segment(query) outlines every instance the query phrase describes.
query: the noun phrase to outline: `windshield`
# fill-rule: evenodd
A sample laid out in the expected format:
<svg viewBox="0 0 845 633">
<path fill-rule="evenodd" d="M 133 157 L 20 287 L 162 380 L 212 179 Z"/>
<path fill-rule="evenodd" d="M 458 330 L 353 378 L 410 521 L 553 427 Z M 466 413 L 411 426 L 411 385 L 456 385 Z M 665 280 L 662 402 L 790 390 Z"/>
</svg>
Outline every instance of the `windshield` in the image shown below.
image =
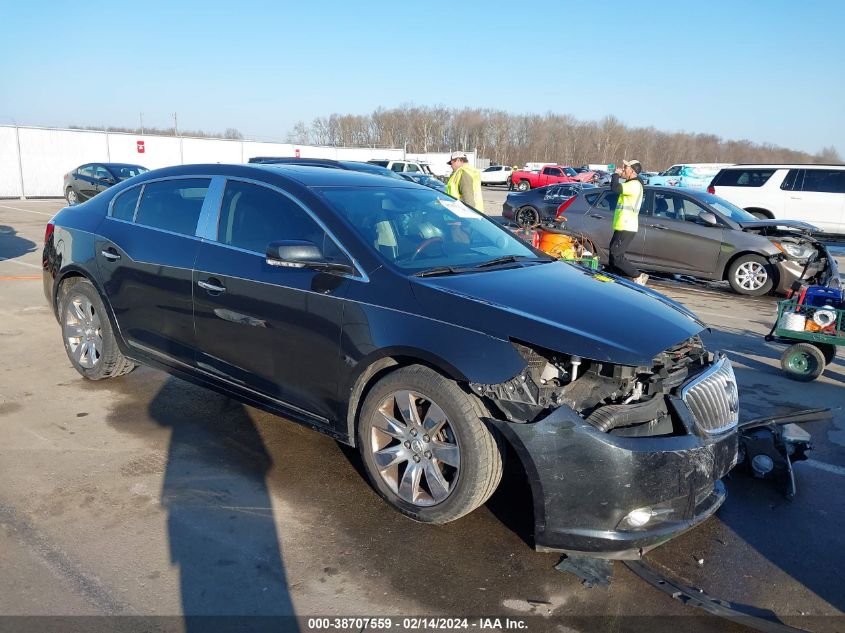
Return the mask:
<svg viewBox="0 0 845 633">
<path fill-rule="evenodd" d="M 700 199 L 714 208 L 721 214 L 736 222 L 751 222 L 759 219 L 743 209 L 717 196 L 710 194 L 700 194 Z"/>
<path fill-rule="evenodd" d="M 543 257 L 507 231 L 463 203 L 433 189 L 401 188 L 377 188 L 321 187 L 316 189 L 329 203 L 374 250 L 390 263 L 411 273 L 438 267 L 471 267 L 502 257 L 510 256 L 537 259 Z"/>
<path fill-rule="evenodd" d="M 389 161 L 385 160 L 371 160 L 366 162 L 376 165 L 387 168 L 389 163 Z"/>
</svg>

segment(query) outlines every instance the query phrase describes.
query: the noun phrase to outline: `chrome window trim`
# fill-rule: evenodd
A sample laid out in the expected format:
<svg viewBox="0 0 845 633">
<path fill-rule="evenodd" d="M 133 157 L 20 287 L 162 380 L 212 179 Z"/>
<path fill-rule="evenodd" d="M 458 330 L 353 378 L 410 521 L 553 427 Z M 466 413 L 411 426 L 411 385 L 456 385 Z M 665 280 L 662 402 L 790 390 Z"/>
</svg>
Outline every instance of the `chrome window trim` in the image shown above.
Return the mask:
<svg viewBox="0 0 845 633">
<path fill-rule="evenodd" d="M 225 181 L 242 182 L 263 187 L 285 196 L 304 211 L 329 237 L 340 251 L 345 254 L 358 274 L 344 274 L 338 275 L 346 278 L 369 283 L 370 279 L 359 263 L 345 247 L 341 244 L 339 240 L 323 221 L 318 218 L 313 212 L 296 197 L 279 187 L 263 181 L 245 177 L 224 176 Z M 219 222 L 222 209 L 223 196 L 221 191 L 220 202 L 217 206 L 213 224 L 213 229 L 208 232 L 214 236 L 206 238 L 217 246 L 259 256 L 266 260 L 266 254 L 219 242 L 218 237 Z"/>
</svg>

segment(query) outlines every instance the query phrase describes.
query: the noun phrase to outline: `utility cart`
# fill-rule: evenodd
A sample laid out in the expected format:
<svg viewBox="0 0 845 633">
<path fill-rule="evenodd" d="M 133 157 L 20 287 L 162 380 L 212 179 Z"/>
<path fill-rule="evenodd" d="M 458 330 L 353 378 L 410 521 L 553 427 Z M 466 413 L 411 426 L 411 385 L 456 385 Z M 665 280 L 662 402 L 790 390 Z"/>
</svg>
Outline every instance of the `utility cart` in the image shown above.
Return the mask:
<svg viewBox="0 0 845 633">
<path fill-rule="evenodd" d="M 826 365 L 832 362 L 836 355 L 837 346 L 845 344 L 845 310 L 841 309 L 841 291 L 837 302 L 821 303 L 816 296 L 815 301 L 807 300 L 804 295 L 779 302 L 777 319 L 770 333 L 764 339 L 768 341 L 777 340 L 793 344 L 781 355 L 781 366 L 788 377 L 801 381 L 813 381 L 822 374 Z"/>
</svg>

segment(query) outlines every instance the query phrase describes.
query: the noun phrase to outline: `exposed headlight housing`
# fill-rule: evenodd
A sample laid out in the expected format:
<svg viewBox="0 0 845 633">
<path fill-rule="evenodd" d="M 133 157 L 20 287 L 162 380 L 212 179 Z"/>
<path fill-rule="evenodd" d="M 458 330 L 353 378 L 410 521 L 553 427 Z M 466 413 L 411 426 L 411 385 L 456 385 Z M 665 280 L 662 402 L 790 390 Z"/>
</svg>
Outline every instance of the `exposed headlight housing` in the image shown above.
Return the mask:
<svg viewBox="0 0 845 633">
<path fill-rule="evenodd" d="M 815 248 L 808 244 L 797 244 L 789 242 L 773 242 L 774 245 L 788 256 L 795 259 L 806 260 L 815 252 Z"/>
</svg>

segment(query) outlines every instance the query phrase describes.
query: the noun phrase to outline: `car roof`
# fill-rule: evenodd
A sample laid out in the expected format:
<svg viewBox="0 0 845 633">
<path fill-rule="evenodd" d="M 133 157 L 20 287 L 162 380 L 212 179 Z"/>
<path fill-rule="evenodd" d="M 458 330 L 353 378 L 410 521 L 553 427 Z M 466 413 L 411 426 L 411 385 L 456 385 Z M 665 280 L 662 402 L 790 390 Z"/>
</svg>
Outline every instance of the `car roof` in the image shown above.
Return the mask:
<svg viewBox="0 0 845 633">
<path fill-rule="evenodd" d="M 306 186 L 339 186 L 406 187 L 418 187 L 415 184 L 403 179 L 388 179 L 384 176 L 369 173 L 348 168 L 335 168 L 309 165 L 275 164 L 269 163 L 267 164 L 254 164 L 249 167 L 289 177 Z"/>
</svg>

